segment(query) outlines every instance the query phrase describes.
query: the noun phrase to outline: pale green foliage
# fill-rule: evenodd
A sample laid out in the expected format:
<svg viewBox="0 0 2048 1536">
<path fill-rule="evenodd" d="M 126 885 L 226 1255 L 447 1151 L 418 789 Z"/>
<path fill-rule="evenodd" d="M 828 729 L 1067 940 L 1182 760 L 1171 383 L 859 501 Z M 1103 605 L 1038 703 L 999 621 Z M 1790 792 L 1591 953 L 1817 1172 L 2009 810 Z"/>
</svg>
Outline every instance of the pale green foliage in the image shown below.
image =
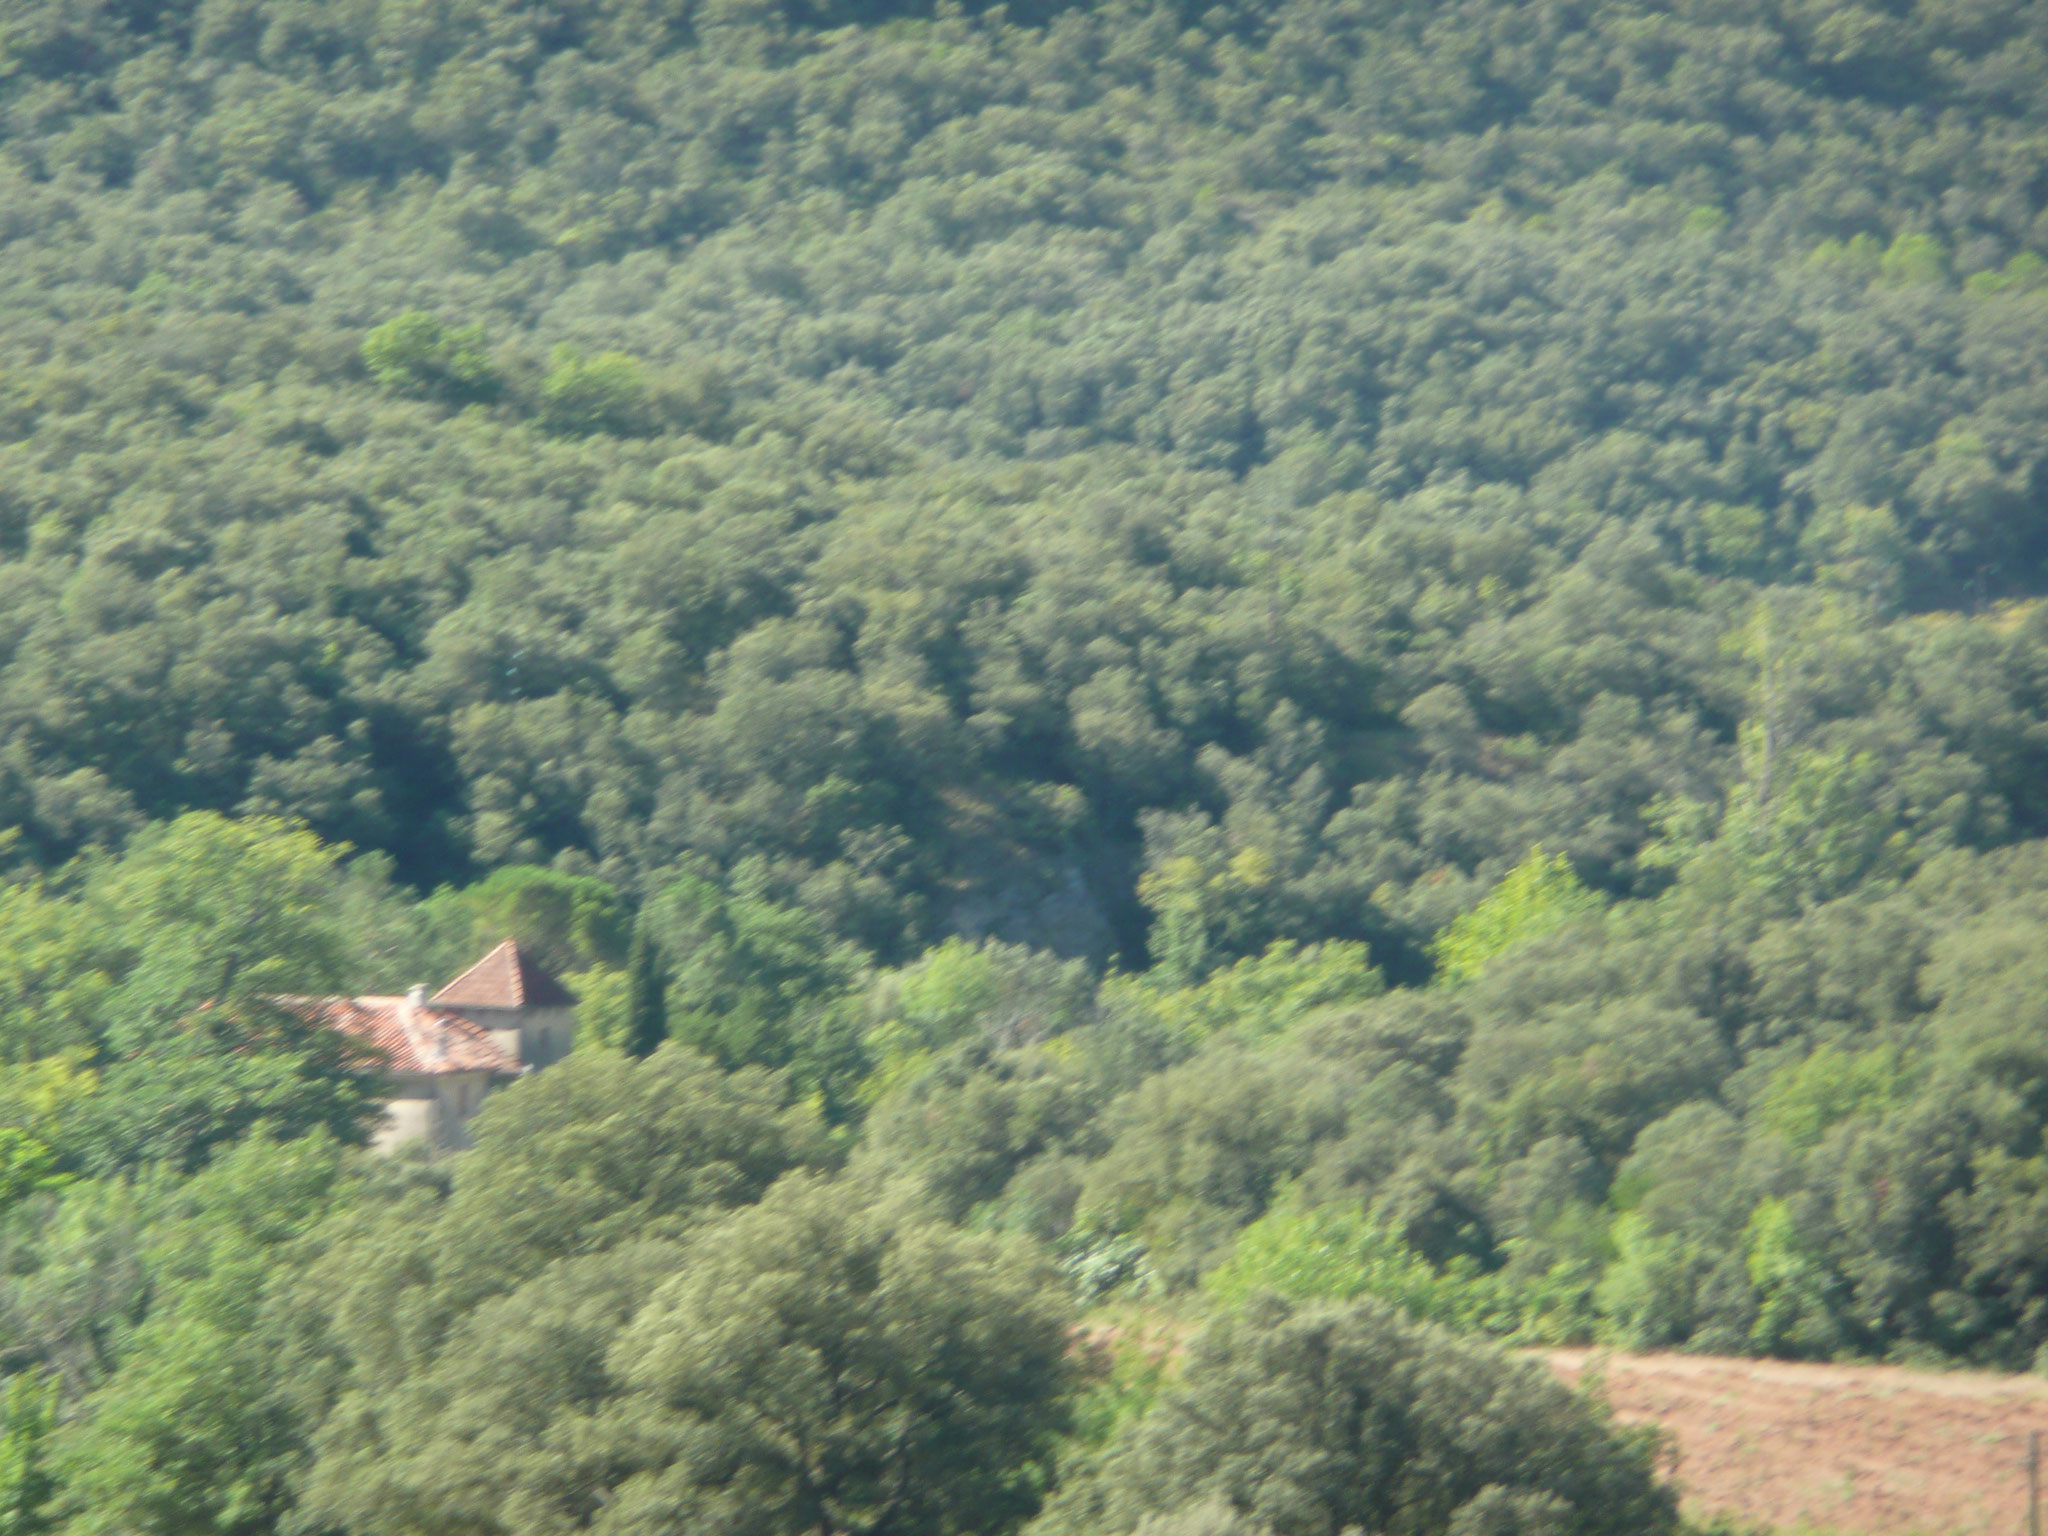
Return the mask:
<svg viewBox="0 0 2048 1536">
<path fill-rule="evenodd" d="M 342 1035 L 309 1022 L 279 1001 L 281 996 L 342 990 L 374 934 L 359 921 L 383 894 L 343 864 L 342 853 L 300 827 L 268 818 L 193 813 L 146 829 L 120 857 L 103 853 L 83 862 L 70 893 L 0 892 L 0 927 L 23 941 L 0 965 L 5 984 L 36 995 L 27 1007 L 0 1012 L 0 1056 L 43 1058 L 11 1073 L 0 1093 L 0 1118 L 53 1148 L 67 1166 L 104 1170 L 161 1160 L 189 1170 L 261 1120 L 285 1136 L 319 1127 L 344 1140 L 362 1140 L 375 1113 L 367 1058 Z"/>
<path fill-rule="evenodd" d="M 124 1346 L 120 1372 L 88 1398 L 55 1440 L 54 1464 L 62 1476 L 64 1530 L 77 1536 L 176 1536 L 194 1530 L 229 1532 L 268 1526 L 287 1505 L 285 1478 L 297 1461 L 298 1428 L 288 1411 L 273 1341 L 257 1328 L 266 1279 L 280 1250 L 326 1211 L 340 1173 L 334 1145 L 312 1137 L 282 1145 L 258 1134 L 181 1188 L 163 1192 L 144 1257 L 158 1300 Z"/>
<path fill-rule="evenodd" d="M 1453 985 L 1477 975 L 1493 958 L 1514 947 L 1551 934 L 1601 909 L 1601 898 L 1581 883 L 1566 854 L 1547 854 L 1537 846 L 1475 907 L 1458 918 L 1437 937 L 1431 949 L 1441 984 Z"/>
<path fill-rule="evenodd" d="M 1850 1118 L 1880 1112 L 1901 1100 L 1909 1089 L 1898 1048 L 1884 1045 L 1857 1052 L 1823 1044 L 1801 1061 L 1773 1072 L 1754 1111 L 1757 1122 L 1802 1150 L 1812 1148 L 1831 1127 Z"/>
<path fill-rule="evenodd" d="M 555 348 L 541 392 L 542 419 L 551 430 L 567 434 L 613 433 L 624 434 L 642 430 L 648 425 L 649 387 L 642 363 L 622 352 L 606 352 L 587 358 L 580 349 L 565 343 Z"/>
<path fill-rule="evenodd" d="M 125 976 L 108 1007 L 118 1018 L 117 1039 L 130 1050 L 154 1045 L 150 1036 L 175 1029 L 189 1012 L 209 1004 L 255 1002 L 282 994 L 326 992 L 340 988 L 350 964 L 350 941 L 335 919 L 340 854 L 303 828 L 269 818 L 235 820 L 197 813 L 146 832 L 122 860 L 103 863 L 88 889 L 89 904 L 114 916 Z"/>
<path fill-rule="evenodd" d="M 1072 1436 L 1077 1444 L 1094 1450 L 1106 1442 L 1120 1426 L 1143 1412 L 1177 1371 L 1185 1324 L 1176 1313 L 1139 1306 L 1097 1310 L 1089 1315 L 1078 1342 L 1085 1362 L 1086 1384 L 1074 1400 Z"/>
<path fill-rule="evenodd" d="M 56 1187 L 65 1180 L 57 1168 L 57 1155 L 50 1146 L 17 1127 L 0 1125 L 0 1216 L 20 1200 L 31 1193 Z"/>
<path fill-rule="evenodd" d="M 1144 1013 L 1172 1037 L 1194 1043 L 1225 1032 L 1248 1041 L 1274 1037 L 1324 1010 L 1365 1002 L 1384 993 L 1385 981 L 1364 944 L 1337 941 L 1306 946 L 1278 940 L 1261 953 L 1213 971 L 1197 984 L 1175 986 L 1175 971 L 1158 978 L 1115 979 L 1104 988 L 1106 1005 Z"/>
<path fill-rule="evenodd" d="M 1245 949 L 1262 924 L 1262 906 L 1276 882 L 1273 861 L 1264 849 L 1253 846 L 1237 850 L 1217 868 L 1208 868 L 1196 855 L 1184 854 L 1169 858 L 1140 878 L 1138 896 L 1156 914 L 1151 944 L 1162 979 L 1183 985 L 1198 984 L 1215 962 L 1215 956 Z"/>
<path fill-rule="evenodd" d="M 1727 898 L 1737 896 L 1796 911 L 1867 886 L 1876 889 L 1901 878 L 1932 853 L 1970 836 L 1984 817 L 1999 814 L 1974 802 L 1975 768 L 1935 749 L 1896 750 L 1883 733 L 1838 720 L 1842 690 L 1885 666 L 1885 644 L 1867 625 L 1868 608 L 1831 593 L 1776 593 L 1756 603 L 1722 643 L 1746 671 L 1746 715 L 1737 734 L 1742 778 L 1729 789 L 1717 820 L 1708 808 L 1668 805 L 1663 813 L 1668 839 L 1656 860 L 1685 870 L 1684 878 Z M 1889 514 L 1849 512 L 1841 530 L 1878 528 Z"/>
<path fill-rule="evenodd" d="M 483 331 L 479 325 L 450 331 L 432 316 L 414 309 L 368 331 L 362 346 L 363 361 L 378 384 L 386 389 L 438 398 L 453 403 L 488 400 L 502 388 L 502 381 L 484 349 Z"/>
<path fill-rule="evenodd" d="M 862 1006 L 867 1019 L 863 1041 L 870 1068 L 861 1095 L 871 1103 L 930 1066 L 937 1052 L 972 1037 L 996 1048 L 1014 1048 L 1046 1042 L 1093 1018 L 1096 986 L 1084 964 L 991 941 L 973 943 L 955 938 L 937 946 L 906 967 L 877 975 Z"/>
<path fill-rule="evenodd" d="M 623 1049 L 628 1038 L 630 1017 L 628 976 L 625 970 L 599 965 L 565 977 L 577 997 L 575 1049 Z"/>
<path fill-rule="evenodd" d="M 1766 1199 L 1756 1206 L 1744 1231 L 1747 1269 L 1758 1296 L 1757 1316 L 1748 1340 L 1755 1349 L 1772 1354 L 1827 1358 L 1840 1348 L 1846 1331 L 1835 1313 L 1840 1288 L 1799 1230 L 1791 1209 L 1782 1199 Z"/>
<path fill-rule="evenodd" d="M 2024 292 L 2035 291 L 2048 286 L 2048 261 L 2032 251 L 2022 251 L 2009 258 L 2003 268 L 1973 274 L 1964 285 L 1973 296 L 1985 298 L 2010 291 Z"/>
<path fill-rule="evenodd" d="M 0 1281 L 0 1372 L 51 1372 L 58 1378 L 69 1401 L 105 1381 L 118 1365 L 122 1343 L 146 1306 L 149 1280 L 141 1253 L 147 1212 L 143 1194 L 128 1180 L 74 1181 L 57 1194 L 32 1197 L 11 1212 L 4 1229 L 8 1261 Z"/>
<path fill-rule="evenodd" d="M 1163 1514 L 1148 1515 L 1133 1528 L 1133 1536 L 1268 1536 L 1270 1527 L 1247 1516 L 1222 1499 L 1207 1499 L 1190 1503 Z"/>
<path fill-rule="evenodd" d="M 1857 234 L 1846 242 L 1835 239 L 1824 240 L 1813 249 L 1807 258 L 1807 266 L 1825 269 L 1832 269 L 1846 276 L 1868 282 L 1878 275 L 1885 252 L 1883 243 L 1867 232 Z"/>
<path fill-rule="evenodd" d="M 0 885 L 0 1059 L 10 1067 L 84 1045 L 92 1038 L 106 995 L 115 984 L 117 960 L 103 926 L 81 922 L 76 905 L 31 883 Z"/>
<path fill-rule="evenodd" d="M 1777 767 L 1773 784 L 1745 783 L 1730 791 L 1719 840 L 1735 862 L 1744 883 L 1778 900 L 1797 905 L 1840 895 L 1863 882 L 1895 879 L 1907 869 L 1912 847 L 1907 829 L 1899 824 L 1885 802 L 1886 774 L 1875 754 L 1844 749 L 1799 752 Z"/>
<path fill-rule="evenodd" d="M 1940 238 L 1928 234 L 1901 232 L 1886 251 L 1880 263 L 1880 272 L 1886 281 L 1896 284 L 1930 284 L 1946 282 L 1949 278 L 1949 253 Z"/>
<path fill-rule="evenodd" d="M 1700 1322 L 1693 1300 L 1698 1271 L 1706 1267 L 1697 1251 L 1676 1234 L 1656 1233 L 1641 1212 L 1623 1212 L 1615 1219 L 1610 1236 L 1615 1254 L 1596 1284 L 1595 1299 L 1609 1338 L 1626 1346 L 1641 1349 L 1667 1347 L 1694 1334 Z"/>
<path fill-rule="evenodd" d="M 87 1054 L 81 1050 L 73 1051 L 10 1067 L 0 1075 L 0 1124 L 25 1135 L 33 1142 L 50 1142 L 60 1138 L 83 1101 L 99 1089 L 99 1074 L 83 1064 Z"/>
<path fill-rule="evenodd" d="M 1504 1279 L 1484 1274 L 1468 1255 L 1454 1255 L 1440 1270 L 1410 1246 L 1384 1221 L 1375 1219 L 1360 1205 L 1307 1206 L 1291 1202 L 1278 1206 L 1240 1232 L 1227 1258 L 1203 1277 L 1203 1289 L 1225 1305 L 1239 1305 L 1259 1292 L 1272 1292 L 1296 1301 L 1374 1298 L 1415 1319 L 1441 1324 L 1460 1332 L 1513 1334 L 1520 1324 L 1518 1291 Z"/>
</svg>

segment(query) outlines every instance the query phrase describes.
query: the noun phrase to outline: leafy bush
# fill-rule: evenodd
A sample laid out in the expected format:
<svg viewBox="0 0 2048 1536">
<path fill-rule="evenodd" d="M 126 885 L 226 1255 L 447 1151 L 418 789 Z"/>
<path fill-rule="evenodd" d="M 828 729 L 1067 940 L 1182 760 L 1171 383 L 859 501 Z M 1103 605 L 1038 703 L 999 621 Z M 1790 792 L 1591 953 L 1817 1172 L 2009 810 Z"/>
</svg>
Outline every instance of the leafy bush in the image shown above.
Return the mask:
<svg viewBox="0 0 2048 1536">
<path fill-rule="evenodd" d="M 1224 1305 L 1237 1306 L 1264 1292 L 1297 1301 L 1375 1299 L 1414 1319 L 1439 1324 L 1461 1333 L 1513 1334 L 1521 1325 L 1521 1296 L 1504 1277 L 1484 1274 L 1468 1255 L 1455 1255 L 1439 1270 L 1382 1222 L 1373 1220 L 1362 1207 L 1289 1205 L 1277 1207 L 1241 1231 L 1227 1258 L 1203 1276 L 1203 1289 Z"/>
<path fill-rule="evenodd" d="M 485 351 L 483 332 L 479 325 L 451 331 L 430 315 L 414 309 L 367 332 L 362 347 L 362 358 L 376 383 L 387 390 L 433 398 L 456 404 L 494 399 L 504 383 Z"/>
<path fill-rule="evenodd" d="M 1656 1481 L 1646 1439 L 1618 1432 L 1536 1363 L 1514 1360 L 1403 1319 L 1374 1301 L 1299 1307 L 1269 1296 L 1218 1317 L 1191 1343 L 1181 1376 L 1065 1484 L 1032 1530 L 1040 1536 L 1131 1530 L 1208 1502 L 1280 1536 L 1316 1536 L 1353 1527 L 1413 1536 L 1498 1530 L 1653 1533 L 1678 1529 L 1674 1497 Z"/>
<path fill-rule="evenodd" d="M 575 346 L 565 343 L 555 348 L 540 392 L 541 418 L 550 431 L 572 435 L 603 433 L 630 435 L 648 429 L 649 386 L 641 362 L 621 352 L 606 352 L 587 358 Z"/>
</svg>

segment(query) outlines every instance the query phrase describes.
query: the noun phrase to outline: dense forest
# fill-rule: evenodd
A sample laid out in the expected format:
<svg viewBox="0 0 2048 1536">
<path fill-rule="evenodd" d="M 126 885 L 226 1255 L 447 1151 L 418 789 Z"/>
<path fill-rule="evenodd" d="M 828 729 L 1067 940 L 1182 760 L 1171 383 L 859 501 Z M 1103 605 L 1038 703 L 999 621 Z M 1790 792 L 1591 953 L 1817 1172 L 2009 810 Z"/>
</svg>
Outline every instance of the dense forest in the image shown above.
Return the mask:
<svg viewBox="0 0 2048 1536">
<path fill-rule="evenodd" d="M 1491 1340 L 2048 1368 L 2048 8 L 2018 0 L 1292 0 L 927 8 L 902 0 L 11 0 L 0 13 L 0 1536 L 653 1536 L 1561 1536 L 1677 1532 L 1654 1451 Z M 493 1098 L 468 1153 L 370 1157 L 377 1065 L 274 999 L 438 981 L 511 932 L 583 997 L 579 1050 Z"/>
</svg>

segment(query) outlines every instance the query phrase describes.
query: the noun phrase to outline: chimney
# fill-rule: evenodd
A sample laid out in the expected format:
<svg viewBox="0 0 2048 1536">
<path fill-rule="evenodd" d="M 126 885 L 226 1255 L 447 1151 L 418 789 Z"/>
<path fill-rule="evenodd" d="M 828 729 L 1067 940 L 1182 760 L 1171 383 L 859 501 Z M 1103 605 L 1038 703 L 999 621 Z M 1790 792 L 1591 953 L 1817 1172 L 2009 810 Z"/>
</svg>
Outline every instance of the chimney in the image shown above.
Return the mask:
<svg viewBox="0 0 2048 1536">
<path fill-rule="evenodd" d="M 406 995 L 407 1001 L 412 1007 L 416 1009 L 425 1007 L 428 999 L 428 988 L 422 984 L 415 984 L 409 988 Z"/>
</svg>

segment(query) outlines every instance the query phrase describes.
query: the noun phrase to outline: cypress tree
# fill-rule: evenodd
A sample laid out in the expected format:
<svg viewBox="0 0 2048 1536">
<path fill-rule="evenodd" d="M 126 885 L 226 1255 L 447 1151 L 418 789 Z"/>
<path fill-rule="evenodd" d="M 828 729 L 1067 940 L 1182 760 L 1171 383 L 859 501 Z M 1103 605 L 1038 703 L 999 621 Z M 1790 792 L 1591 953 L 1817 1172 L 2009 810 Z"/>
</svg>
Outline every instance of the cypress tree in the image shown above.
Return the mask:
<svg viewBox="0 0 2048 1536">
<path fill-rule="evenodd" d="M 665 991 L 667 976 L 657 945 L 643 924 L 635 921 L 627 963 L 627 994 L 625 1050 L 631 1057 L 646 1057 L 668 1037 Z"/>
</svg>

